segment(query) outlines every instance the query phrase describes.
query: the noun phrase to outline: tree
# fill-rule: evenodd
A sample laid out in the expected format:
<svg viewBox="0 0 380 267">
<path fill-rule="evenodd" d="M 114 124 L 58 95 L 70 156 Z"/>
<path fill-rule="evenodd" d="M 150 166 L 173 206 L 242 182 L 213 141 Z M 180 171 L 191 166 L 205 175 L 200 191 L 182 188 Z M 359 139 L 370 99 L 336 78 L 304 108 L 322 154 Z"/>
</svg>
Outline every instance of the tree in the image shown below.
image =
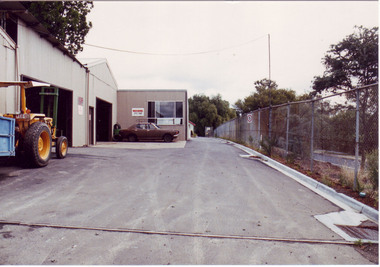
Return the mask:
<svg viewBox="0 0 380 267">
<path fill-rule="evenodd" d="M 256 92 L 253 93 L 245 98 L 243 101 L 239 99 L 235 104 L 236 108 L 242 112 L 245 113 L 261 108 L 268 107 L 271 105 L 277 105 L 289 102 L 292 102 L 296 100 L 296 95 L 295 91 L 291 90 L 283 89 L 278 89 L 278 86 L 276 82 L 267 79 L 263 79 L 255 82 L 255 86 Z"/>
<path fill-rule="evenodd" d="M 355 26 L 356 32 L 348 36 L 336 45 L 331 45 L 331 49 L 326 54 L 322 61 L 326 69 L 322 77 L 318 76 L 314 77 L 313 86 L 314 93 L 320 93 L 324 91 L 328 91 L 347 90 L 352 89 L 357 86 L 369 85 L 378 82 L 378 27 L 374 27 L 371 29 Z"/>
<path fill-rule="evenodd" d="M 378 83 L 378 26 L 371 29 L 355 26 L 355 32 L 345 38 L 337 44 L 331 45 L 331 49 L 327 53 L 322 61 L 326 69 L 322 77 L 318 76 L 314 77 L 312 94 L 316 95 L 325 91 L 346 91 L 358 87 Z M 361 134 L 361 138 L 362 142 L 360 146 L 362 157 L 362 167 L 365 163 L 365 155 L 378 146 L 378 91 L 376 86 L 374 89 L 361 90 L 359 95 L 360 117 L 360 124 Z M 355 93 L 351 94 L 347 94 L 346 97 L 351 100 L 355 99 Z"/>
<path fill-rule="evenodd" d="M 93 7 L 93 3 L 89 1 L 35 1 L 31 2 L 23 2 L 24 6 L 28 9 L 28 11 L 34 15 L 47 29 L 54 36 L 68 49 L 68 51 L 74 55 L 83 50 L 82 46 L 85 41 L 85 37 L 92 27 L 92 23 L 86 20 L 87 15 Z"/>
<path fill-rule="evenodd" d="M 196 124 L 195 131 L 198 135 L 203 136 L 205 135 L 205 127 L 214 127 L 214 129 L 225 122 L 236 117 L 235 111 L 229 107 L 229 102 L 222 99 L 221 95 L 219 93 L 217 96 L 210 98 L 208 96 L 197 94 L 190 98 L 189 99 L 189 119 Z"/>
<path fill-rule="evenodd" d="M 230 108 L 230 105 L 228 101 L 222 99 L 222 96 L 219 94 L 216 96 L 211 97 L 210 102 L 210 103 L 215 105 L 217 109 L 218 116 L 216 124 L 217 126 L 214 127 L 216 127 L 220 125 L 227 121 L 236 117 L 236 113 L 234 109 Z"/>
<path fill-rule="evenodd" d="M 310 100 L 314 97 L 309 93 L 304 93 L 304 94 L 296 96 L 296 100 L 294 101 L 301 101 Z"/>
</svg>

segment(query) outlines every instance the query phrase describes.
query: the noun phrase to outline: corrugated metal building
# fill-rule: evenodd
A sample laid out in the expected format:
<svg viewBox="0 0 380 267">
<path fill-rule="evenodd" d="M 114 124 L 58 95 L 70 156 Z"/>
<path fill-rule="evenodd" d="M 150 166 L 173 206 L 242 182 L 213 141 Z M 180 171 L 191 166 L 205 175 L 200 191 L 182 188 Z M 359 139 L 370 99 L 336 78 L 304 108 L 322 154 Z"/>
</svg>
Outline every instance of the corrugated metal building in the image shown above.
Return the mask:
<svg viewBox="0 0 380 267">
<path fill-rule="evenodd" d="M 112 140 L 112 128 L 117 119 L 117 90 L 118 86 L 106 59 L 98 59 L 79 59 L 88 69 L 89 71 L 88 81 L 90 90 L 89 91 L 89 100 L 88 104 L 89 112 L 89 127 L 90 137 L 89 143 L 90 145 L 94 144 L 94 141 L 107 141 Z"/>
<path fill-rule="evenodd" d="M 144 119 L 155 122 L 163 128 L 180 130 L 179 140 L 188 140 L 188 102 L 186 90 L 118 90 L 118 86 L 107 61 L 103 59 L 78 59 L 69 53 L 65 47 L 61 44 L 18 2 L 0 2 L 0 81 L 36 81 L 46 83 L 59 89 L 58 114 L 57 122 L 58 136 L 63 135 L 68 138 L 70 146 L 81 146 L 94 144 L 98 141 L 112 141 L 113 126 L 118 121 L 123 129 L 135 123 L 137 119 Z M 0 113 L 18 113 L 20 105 L 20 89 L 13 87 L 0 88 Z M 27 107 L 35 113 L 42 112 L 51 117 L 45 110 L 41 111 L 41 88 L 28 88 L 27 93 Z M 133 108 L 142 108 L 146 111 L 143 116 L 133 113 Z"/>
<path fill-rule="evenodd" d="M 117 84 L 110 70 L 106 60 L 86 60 L 82 63 L 68 52 L 19 2 L 0 2 L 0 81 L 27 81 L 32 80 L 47 83 L 59 89 L 59 97 L 57 126 L 61 134 L 68 137 L 70 146 L 79 146 L 92 144 L 96 141 L 102 141 L 111 140 L 112 134 L 112 125 L 116 123 L 117 101 Z M 20 93 L 18 88 L 10 87 L 0 89 L 0 113 L 15 113 L 19 111 L 20 101 Z M 40 103 L 39 88 L 27 89 L 27 107 L 37 114 L 40 110 Z"/>
</svg>

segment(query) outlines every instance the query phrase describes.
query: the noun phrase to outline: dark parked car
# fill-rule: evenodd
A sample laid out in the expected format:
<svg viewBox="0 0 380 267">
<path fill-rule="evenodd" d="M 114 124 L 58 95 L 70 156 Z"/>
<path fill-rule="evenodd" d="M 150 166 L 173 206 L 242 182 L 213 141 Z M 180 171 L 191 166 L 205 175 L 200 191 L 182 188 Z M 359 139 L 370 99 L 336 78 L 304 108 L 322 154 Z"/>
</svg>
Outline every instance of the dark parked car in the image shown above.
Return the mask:
<svg viewBox="0 0 380 267">
<path fill-rule="evenodd" d="M 162 129 L 154 123 L 139 123 L 133 125 L 127 129 L 120 129 L 119 134 L 119 139 L 126 139 L 131 142 L 134 142 L 140 140 L 162 140 L 166 142 L 170 142 L 177 138 L 179 134 L 179 130 L 166 130 Z"/>
</svg>

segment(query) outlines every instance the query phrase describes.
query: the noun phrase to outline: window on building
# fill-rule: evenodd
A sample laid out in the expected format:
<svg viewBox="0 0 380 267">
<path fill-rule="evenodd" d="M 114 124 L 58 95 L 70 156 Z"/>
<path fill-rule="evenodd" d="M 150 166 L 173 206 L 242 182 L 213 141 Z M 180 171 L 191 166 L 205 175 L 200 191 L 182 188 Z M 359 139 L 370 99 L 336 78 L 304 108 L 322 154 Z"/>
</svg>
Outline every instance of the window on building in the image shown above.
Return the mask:
<svg viewBox="0 0 380 267">
<path fill-rule="evenodd" d="M 158 125 L 183 125 L 183 102 L 163 101 L 155 101 L 153 102 L 148 102 L 148 118 L 150 122 L 154 122 Z"/>
</svg>

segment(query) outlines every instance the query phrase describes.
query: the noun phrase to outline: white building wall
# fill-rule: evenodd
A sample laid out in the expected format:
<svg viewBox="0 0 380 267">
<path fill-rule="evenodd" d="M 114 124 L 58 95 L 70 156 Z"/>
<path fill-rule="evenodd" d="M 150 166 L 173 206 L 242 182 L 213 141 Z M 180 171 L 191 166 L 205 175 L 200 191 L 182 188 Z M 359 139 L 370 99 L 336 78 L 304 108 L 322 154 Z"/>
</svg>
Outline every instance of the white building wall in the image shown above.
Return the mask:
<svg viewBox="0 0 380 267">
<path fill-rule="evenodd" d="M 17 79 L 16 72 L 16 44 L 0 26 L 0 60 L 3 62 L 0 65 L 0 81 L 13 81 Z M 19 88 L 11 86 L 13 87 L 0 87 L 0 113 L 13 113 L 17 111 L 18 107 L 18 98 Z"/>
<path fill-rule="evenodd" d="M 93 87 L 89 90 L 94 92 L 94 96 L 92 100 L 96 103 L 96 98 L 99 98 L 107 102 L 112 103 L 112 125 L 116 124 L 117 116 L 117 84 L 112 76 L 108 63 L 104 62 L 89 68 L 90 72 L 90 76 L 93 81 Z"/>
<path fill-rule="evenodd" d="M 36 80 L 48 83 L 53 85 L 73 92 L 73 105 L 72 146 L 82 146 L 87 144 L 87 137 L 86 132 L 87 122 L 86 93 L 86 69 L 69 57 L 63 54 L 63 52 L 53 47 L 51 43 L 41 37 L 34 31 L 23 24 L 22 21 L 19 21 L 18 35 L 19 55 L 19 75 L 25 75 Z M 83 114 L 78 111 L 78 98 L 84 99 L 83 108 Z"/>
<path fill-rule="evenodd" d="M 106 59 L 81 59 L 81 62 L 85 64 L 87 63 L 87 67 L 90 71 L 89 76 L 89 82 L 90 86 L 89 95 L 89 106 L 95 107 L 95 117 L 96 115 L 96 97 L 102 100 L 112 104 L 112 126 L 117 122 L 117 84 L 113 76 L 109 66 Z"/>
<path fill-rule="evenodd" d="M 113 88 L 117 89 L 117 84 L 114 77 L 113 76 L 110 68 L 106 59 L 100 59 L 97 64 L 89 64 L 86 66 L 90 69 L 91 73 L 108 85 Z"/>
</svg>

